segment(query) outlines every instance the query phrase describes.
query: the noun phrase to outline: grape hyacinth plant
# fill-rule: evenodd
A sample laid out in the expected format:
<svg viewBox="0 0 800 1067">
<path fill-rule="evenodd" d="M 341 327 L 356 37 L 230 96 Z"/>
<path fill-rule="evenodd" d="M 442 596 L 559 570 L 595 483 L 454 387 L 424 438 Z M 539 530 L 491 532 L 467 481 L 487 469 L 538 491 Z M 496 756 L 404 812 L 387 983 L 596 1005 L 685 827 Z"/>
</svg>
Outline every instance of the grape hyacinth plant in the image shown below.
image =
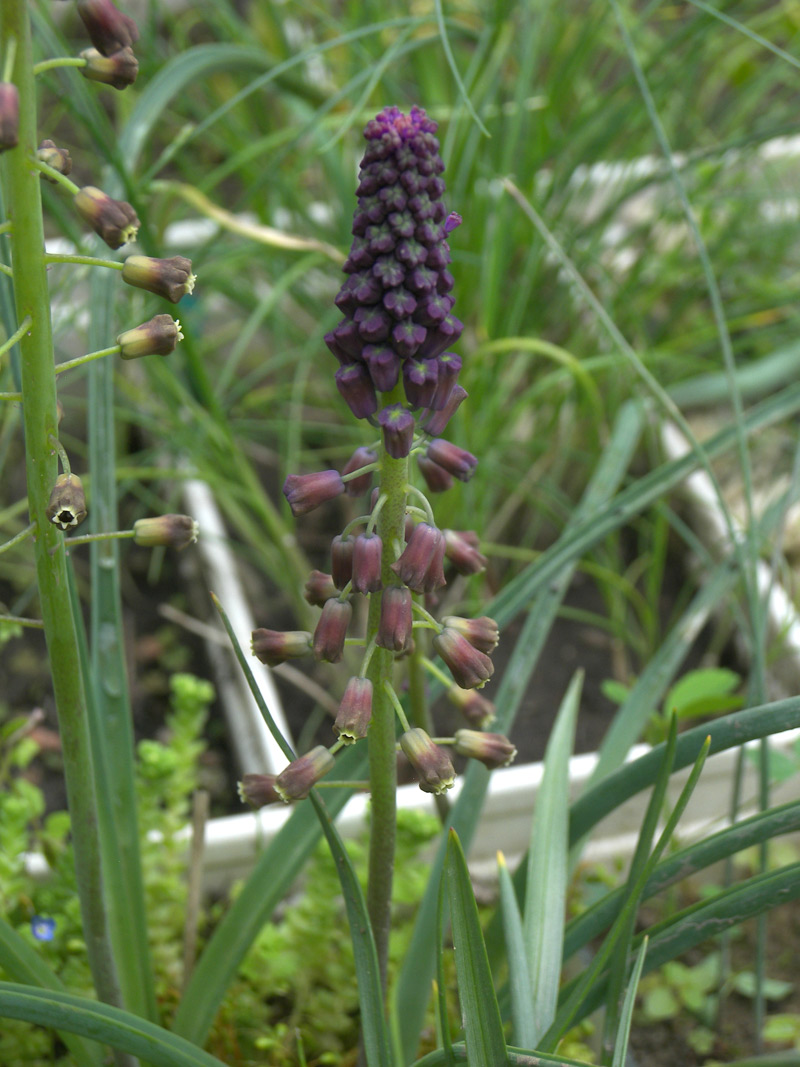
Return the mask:
<svg viewBox="0 0 800 1067">
<path fill-rule="evenodd" d="M 252 636 L 252 651 L 263 663 L 274 665 L 307 653 L 334 664 L 342 661 L 346 643 L 363 647 L 360 667 L 348 683 L 333 727 L 339 738 L 329 749 L 319 746 L 287 767 L 268 790 L 252 775 L 242 785 L 242 796 L 256 805 L 298 799 L 333 768 L 335 751 L 365 738 L 368 743 L 371 832 L 367 902 L 385 985 L 393 862 L 398 749 L 407 757 L 422 789 L 439 797 L 453 785 L 455 774 L 446 746 L 497 767 L 512 762 L 516 751 L 504 737 L 475 730 L 460 732 L 461 737 L 432 739 L 423 694 L 425 670 L 442 679 L 444 672 L 426 657 L 425 638 L 433 630 L 433 646 L 452 674 L 447 686 L 470 726 L 484 727 L 491 719 L 491 704 L 483 699 L 477 709 L 467 692 L 481 688 L 494 672 L 490 655 L 499 637 L 492 619 L 436 621 L 424 599 L 446 585 L 446 560 L 461 574 L 479 573 L 486 566 L 475 533 L 439 530 L 428 496 L 411 484 L 410 457 L 415 456 L 428 489 L 434 493 L 473 476 L 477 458 L 439 436 L 467 393 L 457 382 L 462 358 L 451 350 L 464 329 L 455 314 L 448 236 L 462 221 L 444 205 L 445 184 L 435 124 L 419 106 L 406 113 L 388 106 L 367 124 L 352 230 L 353 242 L 343 268 L 347 277 L 334 301 L 344 317 L 324 341 L 339 363 L 335 384 L 353 414 L 376 429 L 376 440 L 358 449 L 344 469 L 288 476 L 283 491 L 296 518 L 344 494 L 370 499 L 367 508 L 332 541 L 330 576 L 314 571 L 306 589 L 307 600 L 323 609 L 314 633 L 256 630 Z M 368 597 L 366 631 L 362 637 L 349 636 L 355 596 Z M 406 666 L 411 678 L 408 710 L 400 700 L 397 661 Z"/>
</svg>

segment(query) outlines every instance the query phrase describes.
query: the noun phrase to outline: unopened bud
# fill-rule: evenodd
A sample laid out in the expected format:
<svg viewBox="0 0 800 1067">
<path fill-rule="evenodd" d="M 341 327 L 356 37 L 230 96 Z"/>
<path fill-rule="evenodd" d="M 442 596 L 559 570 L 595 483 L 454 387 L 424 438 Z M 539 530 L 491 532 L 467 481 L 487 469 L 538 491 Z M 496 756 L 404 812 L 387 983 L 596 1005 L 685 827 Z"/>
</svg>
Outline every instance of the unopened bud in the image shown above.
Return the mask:
<svg viewBox="0 0 800 1067">
<path fill-rule="evenodd" d="M 337 470 L 327 470 L 306 475 L 289 475 L 284 483 L 283 492 L 295 518 L 310 511 L 344 492 L 345 486 Z"/>
<path fill-rule="evenodd" d="M 276 775 L 246 774 L 238 784 L 238 794 L 242 802 L 247 804 L 256 809 L 274 803 L 281 802 L 282 798 L 275 788 Z"/>
<path fill-rule="evenodd" d="M 68 175 L 72 169 L 72 161 L 68 150 L 60 148 L 50 139 L 44 139 L 37 149 L 37 158 L 62 175 Z M 57 184 L 56 179 L 43 175 L 50 183 Z"/>
<path fill-rule="evenodd" d="M 275 790 L 285 803 L 306 798 L 315 784 L 334 767 L 336 761 L 329 750 L 322 746 L 317 746 L 308 753 L 288 765 L 275 780 Z"/>
<path fill-rule="evenodd" d="M 473 647 L 463 635 L 451 628 L 446 628 L 433 638 L 433 647 L 449 668 L 457 684 L 464 689 L 481 688 L 493 674 L 494 666 L 488 655 Z"/>
<path fill-rule="evenodd" d="M 62 474 L 57 479 L 51 492 L 46 511 L 47 518 L 62 530 L 66 530 L 77 526 L 86 518 L 87 512 L 85 495 L 80 478 L 72 474 Z"/>
<path fill-rule="evenodd" d="M 304 591 L 304 597 L 308 603 L 314 606 L 322 607 L 327 600 L 338 596 L 338 591 L 331 575 L 314 569 L 307 579 Z"/>
<path fill-rule="evenodd" d="M 103 55 L 108 56 L 124 48 L 132 46 L 139 38 L 138 28 L 133 20 L 119 11 L 111 0 L 78 0 L 77 5 L 78 12 L 93 44 Z"/>
<path fill-rule="evenodd" d="M 352 617 L 352 607 L 348 600 L 330 599 L 324 604 L 320 618 L 315 629 L 313 640 L 313 649 L 315 657 L 319 660 L 336 663 L 342 659 L 347 631 Z"/>
<path fill-rule="evenodd" d="M 460 574 L 467 575 L 480 573 L 485 570 L 488 562 L 486 558 L 478 549 L 480 542 L 478 535 L 473 531 L 457 531 L 446 529 L 443 532 L 445 539 L 445 556 Z"/>
<path fill-rule="evenodd" d="M 191 271 L 192 265 L 188 258 L 177 256 L 162 259 L 137 255 L 126 257 L 123 265 L 122 278 L 126 283 L 163 297 L 175 303 L 179 302 L 183 296 L 193 291 L 196 277 Z"/>
<path fill-rule="evenodd" d="M 111 249 L 115 249 L 135 239 L 141 222 L 133 208 L 128 202 L 115 200 L 96 187 L 87 186 L 80 189 L 74 198 L 74 205 L 83 218 Z"/>
<path fill-rule="evenodd" d="M 465 637 L 473 647 L 487 654 L 491 653 L 497 646 L 499 639 L 499 630 L 497 622 L 488 616 L 472 619 L 455 616 L 448 616 L 441 619 L 443 625 L 457 631 Z"/>
<path fill-rule="evenodd" d="M 400 746 L 419 776 L 419 786 L 423 791 L 439 795 L 445 792 L 454 785 L 455 773 L 449 757 L 445 751 L 434 743 L 426 731 L 420 728 L 414 728 L 401 735 Z"/>
<path fill-rule="evenodd" d="M 311 652 L 311 633 L 304 631 L 276 631 L 262 628 L 252 631 L 251 642 L 252 653 L 263 663 L 269 666 L 275 666 L 284 662 L 289 659 L 298 658 Z"/>
<path fill-rule="evenodd" d="M 483 730 L 496 718 L 496 710 L 494 704 L 475 690 L 468 690 L 452 684 L 447 691 L 448 699 L 458 708 L 467 722 L 476 729 Z"/>
<path fill-rule="evenodd" d="M 372 682 L 362 677 L 353 677 L 349 681 L 342 699 L 333 727 L 343 744 L 348 745 L 367 736 L 367 731 L 372 715 L 373 687 Z"/>
<path fill-rule="evenodd" d="M 123 332 L 117 338 L 117 342 L 121 347 L 121 357 L 127 360 L 140 358 L 149 355 L 167 355 L 174 351 L 177 345 L 183 338 L 180 328 L 180 322 L 167 314 L 160 314 L 134 328 Z"/>
<path fill-rule="evenodd" d="M 175 548 L 179 550 L 192 543 L 196 543 L 199 530 L 198 525 L 190 516 L 178 514 L 168 514 L 159 516 L 145 518 L 138 520 L 134 523 L 134 540 L 136 544 L 148 547 L 164 546 Z"/>
<path fill-rule="evenodd" d="M 116 52 L 106 55 L 94 48 L 83 50 L 79 56 L 86 61 L 86 66 L 81 68 L 82 75 L 89 80 L 109 85 L 118 90 L 122 90 L 135 82 L 138 74 L 139 66 L 138 61 L 130 47 L 125 47 Z"/>
<path fill-rule="evenodd" d="M 503 734 L 482 732 L 465 729 L 461 729 L 455 732 L 455 751 L 461 755 L 478 760 L 490 769 L 506 766 L 510 764 L 516 756 L 517 752 L 516 748 Z"/>
<path fill-rule="evenodd" d="M 10 82 L 0 82 L 0 152 L 16 147 L 19 140 L 19 93 L 16 85 Z"/>
</svg>

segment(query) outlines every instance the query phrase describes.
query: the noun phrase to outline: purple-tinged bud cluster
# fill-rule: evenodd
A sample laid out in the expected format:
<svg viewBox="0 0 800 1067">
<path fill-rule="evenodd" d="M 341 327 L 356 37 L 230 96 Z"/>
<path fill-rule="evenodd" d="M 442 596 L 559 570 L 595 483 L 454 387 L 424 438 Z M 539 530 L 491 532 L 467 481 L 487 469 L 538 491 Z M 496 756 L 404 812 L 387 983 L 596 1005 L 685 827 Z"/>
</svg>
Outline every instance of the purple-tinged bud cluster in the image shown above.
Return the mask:
<svg viewBox="0 0 800 1067">
<path fill-rule="evenodd" d="M 368 123 L 364 133 L 367 146 L 361 165 L 351 251 L 343 267 L 347 277 L 335 301 L 345 318 L 324 339 L 341 364 L 336 383 L 356 416 L 365 417 L 377 411 L 376 392 L 389 392 L 401 380 L 409 406 L 440 411 L 446 408 L 457 379 L 461 361 L 447 350 L 459 339 L 463 326 L 453 314 L 452 280 L 447 234 L 460 222 L 458 216 L 448 214 L 442 198 L 445 188 L 435 124 L 421 108 L 413 107 L 408 115 L 390 106 Z"/>
</svg>

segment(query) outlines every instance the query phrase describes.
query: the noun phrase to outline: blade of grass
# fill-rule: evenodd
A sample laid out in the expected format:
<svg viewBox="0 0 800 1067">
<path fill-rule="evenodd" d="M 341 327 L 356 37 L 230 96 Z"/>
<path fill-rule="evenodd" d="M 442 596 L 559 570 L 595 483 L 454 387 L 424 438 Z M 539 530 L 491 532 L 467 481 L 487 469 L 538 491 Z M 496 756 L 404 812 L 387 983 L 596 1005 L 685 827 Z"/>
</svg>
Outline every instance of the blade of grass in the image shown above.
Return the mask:
<svg viewBox="0 0 800 1067">
<path fill-rule="evenodd" d="M 620 1016 L 613 1046 L 613 1052 L 611 1067 L 624 1067 L 627 1059 L 627 1053 L 637 990 L 643 967 L 648 943 L 648 937 L 644 936 L 631 976 Z"/>
<path fill-rule="evenodd" d="M 456 832 L 450 828 L 446 859 L 446 872 L 461 1012 L 465 1033 L 465 1042 L 470 1062 L 477 1064 L 502 1064 L 506 1058 L 506 1048 L 500 1016 L 480 925 L 477 907 L 463 850 Z"/>
<path fill-rule="evenodd" d="M 528 856 L 527 890 L 523 912 L 524 937 L 533 994 L 532 1013 L 534 1020 L 533 1030 L 524 1032 L 521 1044 L 534 1048 L 553 1022 L 556 1012 L 561 972 L 568 871 L 569 769 L 583 680 L 583 671 L 578 671 L 574 676 L 560 706 L 544 756 L 544 771 L 531 826 L 531 840 Z"/>
<path fill-rule="evenodd" d="M 220 1060 L 161 1027 L 128 1012 L 72 994 L 38 989 L 0 981 L 0 1017 L 22 1019 L 43 1026 L 67 1031 L 107 1043 L 114 1048 L 139 1057 L 154 1067 L 226 1067 Z"/>
<path fill-rule="evenodd" d="M 498 852 L 497 856 L 500 903 L 509 976 L 513 1039 L 520 1045 L 524 1043 L 523 1034 L 535 1032 L 535 1017 L 533 1011 L 533 992 L 523 930 L 522 920 L 512 879 L 502 853 Z"/>
</svg>

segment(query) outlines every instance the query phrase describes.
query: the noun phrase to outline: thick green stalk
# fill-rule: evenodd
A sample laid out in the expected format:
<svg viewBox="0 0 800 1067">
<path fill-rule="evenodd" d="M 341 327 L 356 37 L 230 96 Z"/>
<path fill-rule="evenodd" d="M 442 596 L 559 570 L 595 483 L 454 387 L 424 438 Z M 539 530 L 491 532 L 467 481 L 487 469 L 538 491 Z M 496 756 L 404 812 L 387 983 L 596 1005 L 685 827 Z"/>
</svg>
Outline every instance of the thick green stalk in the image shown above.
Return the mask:
<svg viewBox="0 0 800 1067">
<path fill-rule="evenodd" d="M 390 925 L 392 884 L 395 847 L 396 800 L 396 744 L 395 711 L 385 691 L 385 683 L 392 681 L 393 653 L 377 647 L 370 660 L 368 675 L 373 684 L 373 716 L 369 731 L 369 761 L 371 796 L 369 871 L 367 903 L 378 955 L 382 984 L 385 991 Z M 380 467 L 381 475 L 380 493 L 387 498 L 378 516 L 377 531 L 383 543 L 382 578 L 385 587 L 397 581 L 390 567 L 399 554 L 398 549 L 404 542 L 405 510 L 408 473 L 408 458 L 394 459 L 381 447 Z M 367 634 L 368 645 L 377 633 L 383 593 L 373 593 L 370 598 Z"/>
<path fill-rule="evenodd" d="M 12 76 L 20 95 L 19 146 L 3 154 L 5 196 L 13 228 L 11 236 L 17 321 L 30 315 L 31 331 L 18 342 L 20 347 L 29 513 L 35 528 L 35 556 L 41 608 L 60 730 L 80 901 L 88 955 L 98 995 L 108 1003 L 120 1005 L 119 991 L 107 930 L 97 831 L 93 765 L 76 636 L 69 599 L 63 534 L 47 520 L 45 511 L 57 471 L 56 453 L 50 438 L 57 436 L 56 392 L 49 296 L 43 251 L 44 243 L 38 171 L 30 164 L 37 145 L 35 94 L 27 0 L 4 0 L 0 5 L 0 42 L 16 42 L 16 56 Z"/>
</svg>

